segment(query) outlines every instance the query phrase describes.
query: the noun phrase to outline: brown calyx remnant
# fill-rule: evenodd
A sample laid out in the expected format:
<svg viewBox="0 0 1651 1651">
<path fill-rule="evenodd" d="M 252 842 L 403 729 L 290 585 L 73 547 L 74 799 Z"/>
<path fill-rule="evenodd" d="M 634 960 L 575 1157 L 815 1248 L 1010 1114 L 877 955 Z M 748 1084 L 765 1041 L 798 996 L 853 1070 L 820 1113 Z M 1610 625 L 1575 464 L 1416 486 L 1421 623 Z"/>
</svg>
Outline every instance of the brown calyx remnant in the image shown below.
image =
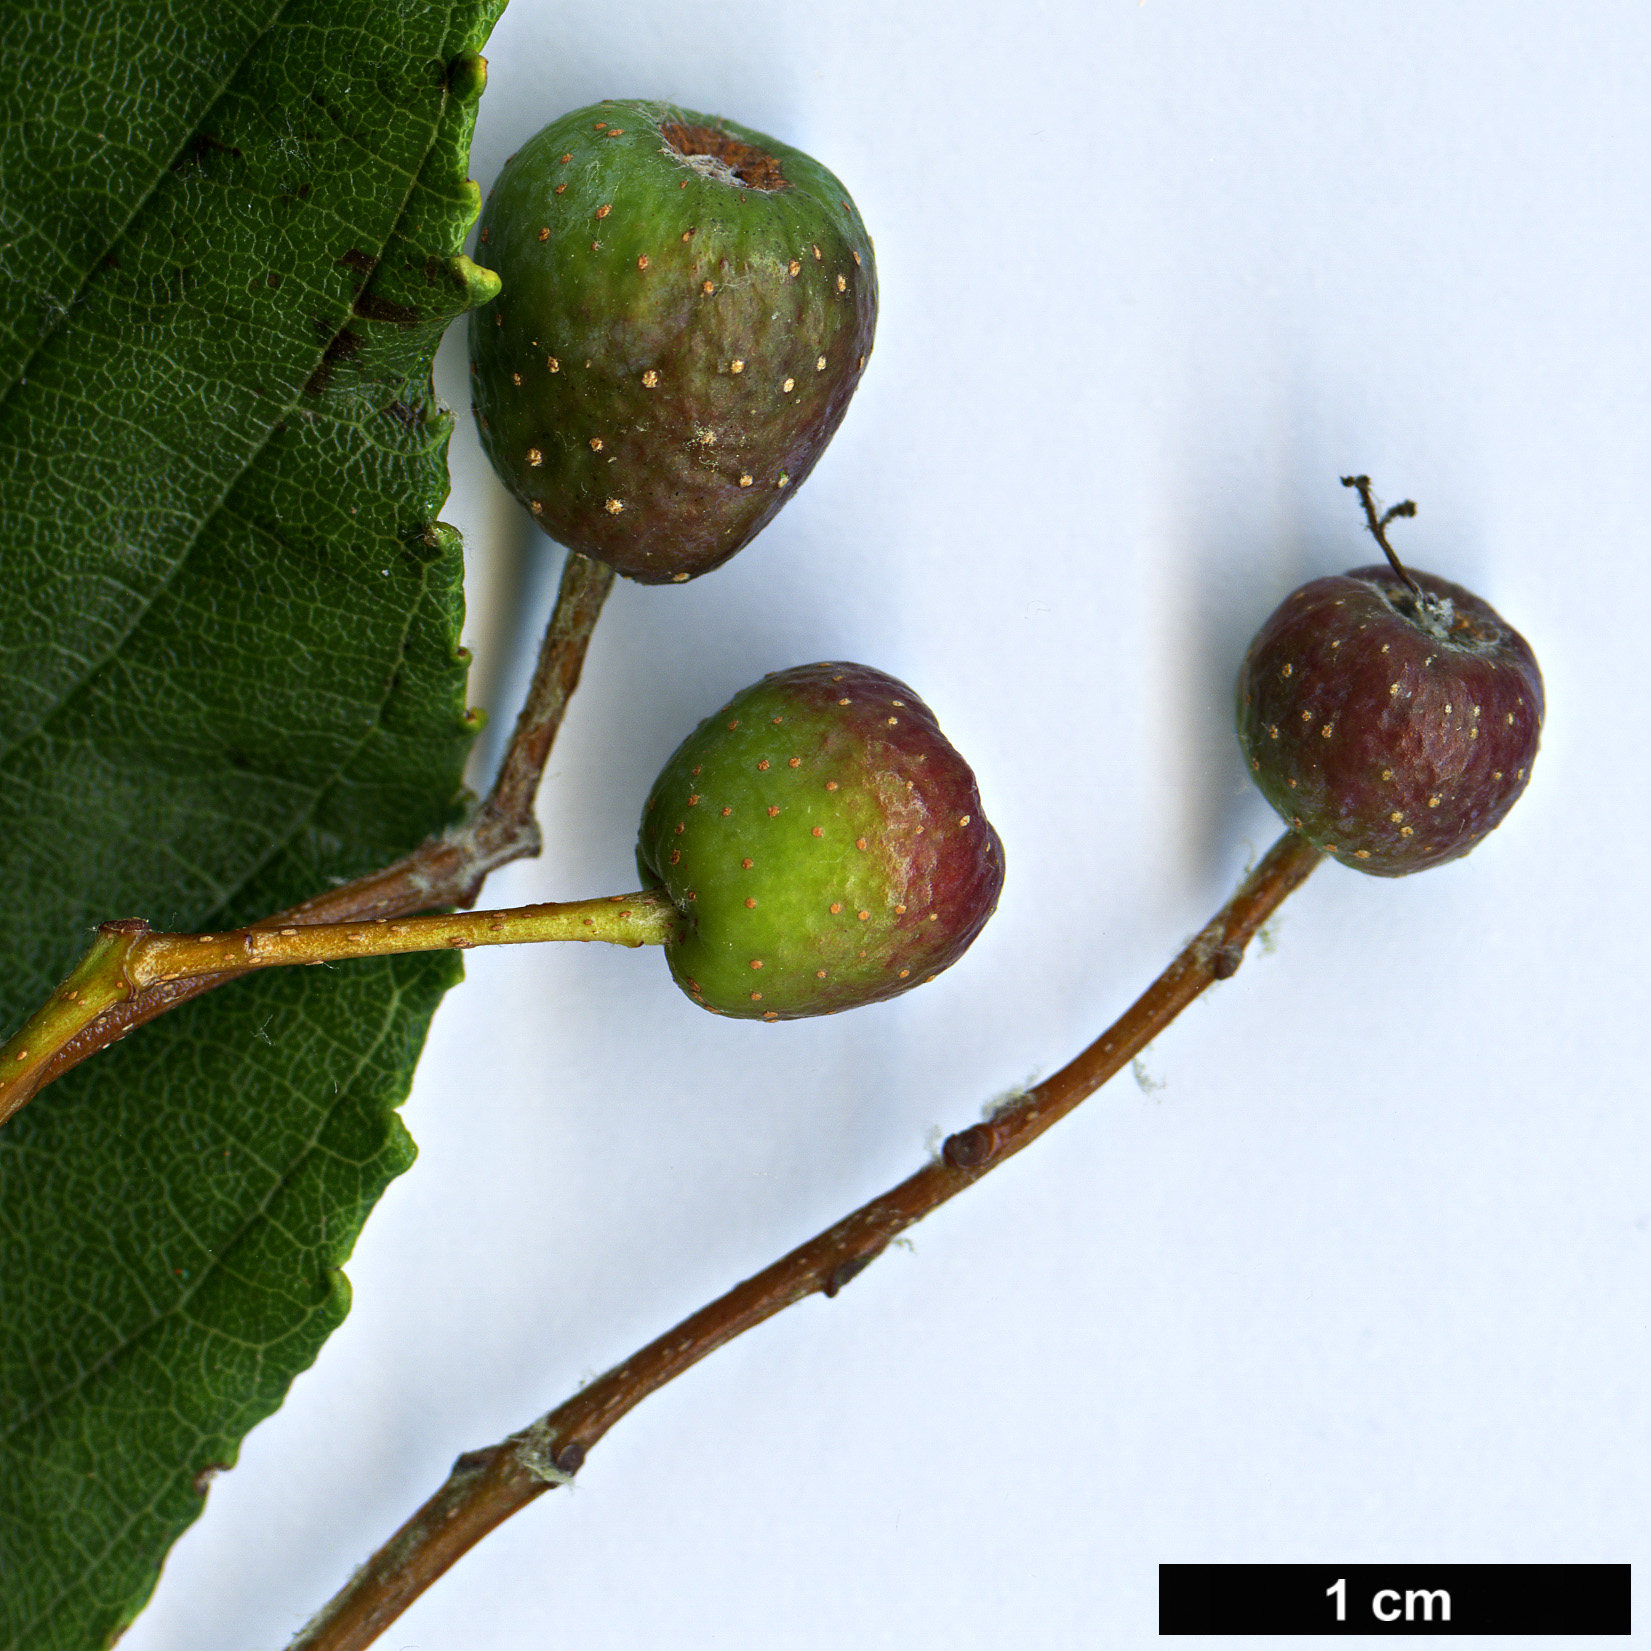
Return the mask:
<svg viewBox="0 0 1651 1651">
<path fill-rule="evenodd" d="M 754 145 L 738 140 L 726 132 L 702 125 L 687 125 L 679 121 L 670 120 L 661 123 L 659 129 L 666 142 L 680 154 L 686 156 L 708 156 L 724 165 L 741 183 L 758 190 L 771 192 L 790 187 L 777 159 Z"/>
</svg>

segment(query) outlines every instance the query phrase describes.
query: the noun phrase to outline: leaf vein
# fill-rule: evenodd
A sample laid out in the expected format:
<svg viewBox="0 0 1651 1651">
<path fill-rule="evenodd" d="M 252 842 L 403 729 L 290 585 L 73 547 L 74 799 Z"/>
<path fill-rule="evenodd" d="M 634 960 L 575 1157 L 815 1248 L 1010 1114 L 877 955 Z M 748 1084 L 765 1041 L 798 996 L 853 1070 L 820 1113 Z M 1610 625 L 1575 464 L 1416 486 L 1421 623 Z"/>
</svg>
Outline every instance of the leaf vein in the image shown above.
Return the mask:
<svg viewBox="0 0 1651 1651">
<path fill-rule="evenodd" d="M 8 745 L 0 744 L 0 764 L 30 740 L 44 733 L 61 714 L 94 673 L 106 667 L 127 646 L 156 603 L 170 590 L 202 537 L 228 507 L 228 501 L 237 486 L 257 469 L 285 420 L 302 411 L 303 390 L 280 409 L 278 416 L 270 421 L 263 438 L 238 471 L 227 479 L 217 498 L 204 513 L 166 575 L 134 609 L 126 626 L 101 654 L 88 659 L 86 672 L 28 732 Z M 449 94 L 444 93 L 419 167 L 407 189 L 374 263 L 381 262 L 384 250 L 399 237 L 411 197 L 435 147 Z M 311 360 L 317 368 L 354 318 L 353 313 Z M 0 414 L 4 408 L 4 398 L 0 396 Z"/>
<path fill-rule="evenodd" d="M 4 416 L 12 391 L 26 379 L 30 367 L 46 344 L 55 336 L 105 264 L 108 254 L 125 241 L 133 224 L 150 206 L 156 193 L 198 130 L 198 122 L 190 122 L 190 131 L 153 174 L 151 183 L 104 246 L 102 252 L 92 260 L 80 276 L 73 293 L 62 305 L 54 322 L 42 330 L 28 356 L 19 366 L 16 378 L 0 392 L 0 417 Z M 277 25 L 291 0 L 277 0 L 275 12 L 263 31 L 251 39 L 246 50 L 230 69 L 217 87 L 200 102 L 204 116 L 222 99 L 250 57 L 257 51 Z"/>
<path fill-rule="evenodd" d="M 268 1218 L 266 1212 L 315 1157 L 327 1151 L 319 1139 L 340 1108 L 347 1105 L 345 1084 L 336 1086 L 337 1099 L 319 1109 L 302 1146 L 256 1202 L 201 1272 L 171 1304 L 157 1310 L 148 1321 L 127 1332 L 100 1356 L 79 1370 L 73 1379 L 42 1398 L 0 1433 L 0 1446 L 65 1403 L 94 1376 L 120 1360 L 170 1320 L 181 1317 L 220 1338 L 261 1354 L 267 1344 L 239 1341 L 221 1328 L 188 1314 L 189 1304 L 222 1272 L 234 1273 L 230 1258 L 258 1224 Z M 392 1030 L 404 996 L 401 986 L 393 984 L 374 1035 L 355 1054 L 346 1077 L 350 1092 L 365 1072 Z M 182 1213 L 173 1208 L 181 1227 L 186 1226 Z M 336 1040 L 329 1040 L 334 1048 L 347 1053 Z"/>
</svg>

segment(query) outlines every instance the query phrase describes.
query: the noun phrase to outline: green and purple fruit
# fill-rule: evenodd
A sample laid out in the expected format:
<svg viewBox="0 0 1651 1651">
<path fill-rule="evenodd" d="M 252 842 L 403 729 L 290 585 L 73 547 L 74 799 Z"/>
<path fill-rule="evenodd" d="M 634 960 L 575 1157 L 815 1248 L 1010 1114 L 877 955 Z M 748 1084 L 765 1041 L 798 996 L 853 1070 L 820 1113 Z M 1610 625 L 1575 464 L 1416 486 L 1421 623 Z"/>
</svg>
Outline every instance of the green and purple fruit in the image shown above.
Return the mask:
<svg viewBox="0 0 1651 1651">
<path fill-rule="evenodd" d="M 1315 580 L 1293 593 L 1263 626 L 1245 657 L 1237 685 L 1238 731 L 1244 755 L 1267 800 L 1314 845 L 1349 866 L 1385 877 L 1409 874 L 1464 855 L 1498 825 L 1526 786 L 1538 745 L 1544 709 L 1543 681 L 1531 648 L 1493 609 L 1465 589 L 1431 575 L 1400 568 L 1371 510 L 1372 526 L 1393 562 Z"/>
<path fill-rule="evenodd" d="M 847 192 L 834 175 L 803 153 L 733 123 L 653 102 L 612 101 L 573 112 L 541 131 L 506 163 L 483 212 L 479 258 L 503 279 L 502 296 L 471 313 L 471 347 L 476 417 L 493 467 L 550 536 L 643 582 L 682 581 L 715 568 L 748 543 L 805 480 L 840 423 L 872 348 L 878 295 L 871 240 Z"/>
<path fill-rule="evenodd" d="M 641 825 L 637 860 L 648 887 L 663 887 L 684 917 L 684 932 L 666 951 L 674 977 L 696 1002 L 717 1013 L 769 1021 L 822 1014 L 890 998 L 934 978 L 962 955 L 995 909 L 1004 873 L 1003 847 L 983 812 L 973 773 L 912 689 L 880 671 L 849 663 L 822 663 L 771 674 L 703 722 L 670 759 L 651 792 Z"/>
</svg>

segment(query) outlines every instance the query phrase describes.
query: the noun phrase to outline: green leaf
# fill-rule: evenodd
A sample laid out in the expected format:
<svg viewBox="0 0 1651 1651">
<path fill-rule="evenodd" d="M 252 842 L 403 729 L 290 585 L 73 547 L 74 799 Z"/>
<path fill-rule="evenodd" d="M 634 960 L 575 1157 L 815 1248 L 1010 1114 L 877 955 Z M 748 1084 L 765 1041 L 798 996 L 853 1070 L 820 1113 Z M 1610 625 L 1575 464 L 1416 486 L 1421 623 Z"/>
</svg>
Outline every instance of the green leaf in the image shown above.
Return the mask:
<svg viewBox="0 0 1651 1651">
<path fill-rule="evenodd" d="M 159 926 L 204 929 L 252 919 L 388 860 L 455 818 L 467 745 L 459 536 L 439 525 L 451 418 L 433 399 L 429 364 L 447 322 L 497 289 L 458 253 L 479 201 L 465 174 L 483 42 L 503 0 L 255 0 L 254 5 L 43 2 L 10 14 L 0 82 L 0 439 L 0 1036 L 14 1028 L 72 965 L 97 920 L 139 914 Z M 251 977 L 200 999 L 69 1074 L 0 1132 L 0 1646 L 42 1651 L 108 1645 L 145 1601 L 168 1547 L 203 1506 L 203 1469 L 233 1463 L 244 1432 L 274 1408 L 348 1308 L 342 1265 L 373 1202 L 414 1153 L 396 1115 L 436 1002 L 459 971 L 439 956 Z"/>
</svg>

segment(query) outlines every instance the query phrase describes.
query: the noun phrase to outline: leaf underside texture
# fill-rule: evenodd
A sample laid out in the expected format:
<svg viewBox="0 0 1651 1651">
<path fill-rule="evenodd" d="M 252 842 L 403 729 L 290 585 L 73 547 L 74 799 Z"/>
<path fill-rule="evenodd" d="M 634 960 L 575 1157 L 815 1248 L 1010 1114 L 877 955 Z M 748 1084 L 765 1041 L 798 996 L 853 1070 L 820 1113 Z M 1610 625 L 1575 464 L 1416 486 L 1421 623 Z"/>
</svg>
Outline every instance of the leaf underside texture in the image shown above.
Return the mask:
<svg viewBox="0 0 1651 1651">
<path fill-rule="evenodd" d="M 97 921 L 122 915 L 195 931 L 248 921 L 389 860 L 456 817 L 467 744 L 459 536 L 439 524 L 451 421 L 431 392 L 430 363 L 445 325 L 487 295 L 487 280 L 457 257 L 479 202 L 465 175 L 482 45 L 503 0 L 178 0 L 26 1 L 9 9 L 0 94 L 0 1037 L 15 1028 L 75 962 Z M 206 1468 L 233 1464 L 244 1432 L 274 1409 L 348 1308 L 342 1264 L 380 1191 L 414 1156 L 397 1115 L 434 1008 L 459 969 L 439 955 L 254 976 L 203 997 L 73 1071 L 0 1131 L 0 1648 L 63 1651 L 108 1645 L 144 1604 L 169 1546 L 203 1507 Z"/>
</svg>

